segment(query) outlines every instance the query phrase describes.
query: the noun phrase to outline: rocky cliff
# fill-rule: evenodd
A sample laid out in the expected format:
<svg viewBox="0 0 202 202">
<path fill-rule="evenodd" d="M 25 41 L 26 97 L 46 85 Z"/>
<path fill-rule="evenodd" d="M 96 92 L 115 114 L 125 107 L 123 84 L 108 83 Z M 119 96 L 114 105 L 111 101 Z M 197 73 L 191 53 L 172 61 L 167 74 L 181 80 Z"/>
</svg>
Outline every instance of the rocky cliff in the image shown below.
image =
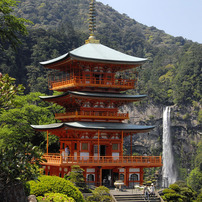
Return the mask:
<svg viewBox="0 0 202 202">
<path fill-rule="evenodd" d="M 202 107 L 198 104 L 194 107 L 188 107 L 180 108 L 177 106 L 172 106 L 171 113 L 171 131 L 173 151 L 175 162 L 176 167 L 178 174 L 178 179 L 186 179 L 188 174 L 194 167 L 194 158 L 196 154 L 197 145 L 201 139 L 201 125 L 198 123 L 197 118 L 198 110 Z M 129 112 L 130 116 L 130 120 L 128 122 L 135 124 L 155 125 L 155 129 L 149 133 L 141 134 L 137 134 L 133 135 L 133 153 L 145 154 L 150 155 L 162 155 L 162 146 L 163 124 L 163 110 L 164 106 L 158 106 L 151 104 L 145 103 L 137 104 L 135 103 L 130 105 L 122 107 L 121 111 L 125 111 Z M 125 147 L 129 153 L 130 140 L 128 137 L 125 141 Z"/>
</svg>

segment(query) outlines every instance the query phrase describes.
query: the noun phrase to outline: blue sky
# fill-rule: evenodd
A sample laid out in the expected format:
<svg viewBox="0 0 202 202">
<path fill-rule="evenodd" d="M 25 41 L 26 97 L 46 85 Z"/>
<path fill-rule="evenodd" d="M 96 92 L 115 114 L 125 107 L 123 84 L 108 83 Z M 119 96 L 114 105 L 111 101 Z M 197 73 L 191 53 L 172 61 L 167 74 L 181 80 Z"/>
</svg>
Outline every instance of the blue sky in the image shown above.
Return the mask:
<svg viewBox="0 0 202 202">
<path fill-rule="evenodd" d="M 106 5 L 107 4 L 119 12 L 127 14 L 128 16 L 145 25 L 150 26 L 154 26 L 158 29 L 163 30 L 168 34 L 175 36 L 181 36 L 184 38 L 191 40 L 195 42 L 202 43 L 202 0 L 96 0 L 101 2 Z"/>
</svg>

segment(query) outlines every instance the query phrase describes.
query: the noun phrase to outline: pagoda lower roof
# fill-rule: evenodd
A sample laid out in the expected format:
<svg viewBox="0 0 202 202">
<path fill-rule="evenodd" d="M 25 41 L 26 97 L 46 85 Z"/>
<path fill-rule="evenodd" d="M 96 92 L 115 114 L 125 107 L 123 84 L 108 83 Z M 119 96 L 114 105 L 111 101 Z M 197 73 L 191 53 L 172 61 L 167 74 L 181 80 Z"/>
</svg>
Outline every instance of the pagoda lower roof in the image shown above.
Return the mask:
<svg viewBox="0 0 202 202">
<path fill-rule="evenodd" d="M 49 130 L 60 129 L 64 128 L 65 129 L 84 130 L 91 130 L 95 131 L 99 130 L 110 131 L 123 131 L 141 133 L 148 132 L 154 128 L 155 126 L 136 125 L 124 123 L 118 123 L 100 122 L 66 122 L 62 123 L 57 123 L 45 125 L 31 125 L 31 127 L 37 130 Z"/>
<path fill-rule="evenodd" d="M 63 98 L 67 97 L 71 95 L 74 97 L 80 97 L 91 98 L 108 99 L 116 99 L 125 100 L 138 101 L 146 97 L 146 95 L 130 95 L 123 93 L 115 93 L 117 94 L 111 93 L 99 93 L 85 92 L 69 91 L 60 95 L 46 96 L 40 96 L 41 99 L 48 101 L 54 101 L 58 99 L 59 98 Z"/>
<path fill-rule="evenodd" d="M 144 63 L 144 62 L 148 60 L 146 58 L 142 58 L 131 56 L 115 50 L 99 43 L 89 43 L 81 46 L 61 56 L 54 59 L 42 62 L 40 62 L 40 64 L 45 66 L 47 65 L 51 65 L 58 62 L 65 60 L 71 59 L 84 61 L 95 62 L 101 62 L 113 64 L 136 64 L 140 65 Z"/>
</svg>

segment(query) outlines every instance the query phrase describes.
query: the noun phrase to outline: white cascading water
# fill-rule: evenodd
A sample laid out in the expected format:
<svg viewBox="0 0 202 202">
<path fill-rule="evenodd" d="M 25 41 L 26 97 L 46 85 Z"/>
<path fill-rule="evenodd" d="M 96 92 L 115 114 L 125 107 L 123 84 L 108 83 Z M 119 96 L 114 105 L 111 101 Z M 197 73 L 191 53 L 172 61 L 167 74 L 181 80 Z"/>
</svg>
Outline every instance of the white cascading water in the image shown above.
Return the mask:
<svg viewBox="0 0 202 202">
<path fill-rule="evenodd" d="M 170 118 L 170 114 L 171 108 L 167 106 L 167 107 L 164 108 L 163 113 L 163 164 L 162 185 L 163 187 L 167 187 L 171 184 L 175 183 L 177 177 L 174 165 L 174 160 L 173 156 L 171 138 L 170 127 L 171 123 Z"/>
</svg>

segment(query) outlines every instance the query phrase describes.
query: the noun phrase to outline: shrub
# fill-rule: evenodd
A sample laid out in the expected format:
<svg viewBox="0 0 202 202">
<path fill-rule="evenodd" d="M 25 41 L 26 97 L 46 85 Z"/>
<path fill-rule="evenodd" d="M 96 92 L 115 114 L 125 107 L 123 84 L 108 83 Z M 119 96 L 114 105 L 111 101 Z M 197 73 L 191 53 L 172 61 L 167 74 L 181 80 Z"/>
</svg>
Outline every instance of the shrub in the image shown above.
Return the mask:
<svg viewBox="0 0 202 202">
<path fill-rule="evenodd" d="M 66 195 L 58 193 L 47 193 L 43 196 L 39 196 L 37 197 L 37 201 L 44 201 L 59 202 L 75 202 L 75 200 L 71 197 L 69 197 Z"/>
<path fill-rule="evenodd" d="M 180 192 L 180 188 L 177 184 L 173 183 L 175 184 L 172 184 L 168 187 L 171 189 L 177 192 Z"/>
<path fill-rule="evenodd" d="M 198 202 L 202 201 L 202 190 L 201 193 L 198 195 L 197 200 Z"/>
<path fill-rule="evenodd" d="M 201 187 L 202 189 L 202 173 L 199 168 L 196 167 L 196 168 L 191 171 L 188 178 L 188 185 L 192 187 L 199 195 L 200 192 Z"/>
<path fill-rule="evenodd" d="M 83 173 L 85 171 L 77 165 L 73 165 L 71 168 L 71 172 L 64 176 L 65 179 L 70 181 L 82 192 L 92 192 L 87 188 L 85 180 Z"/>
<path fill-rule="evenodd" d="M 162 196 L 163 200 L 173 202 L 183 202 L 183 198 L 180 194 L 174 193 L 168 193 L 166 194 L 165 194 Z"/>
<path fill-rule="evenodd" d="M 86 201 L 89 202 L 109 202 L 111 201 L 111 197 L 109 193 L 109 189 L 104 186 L 99 186 L 101 187 L 98 187 L 94 190 L 92 192 L 92 196 L 89 196 Z"/>
<path fill-rule="evenodd" d="M 187 186 L 185 182 L 181 181 L 177 181 L 176 183 L 170 185 L 168 189 L 164 189 L 163 192 L 164 195 L 162 197 L 165 201 L 169 201 L 172 202 L 177 201 L 175 202 L 186 201 L 193 201 L 195 199 L 196 195 L 196 194 L 191 188 Z"/>
<path fill-rule="evenodd" d="M 83 202 L 84 200 L 83 196 L 77 187 L 76 187 L 69 181 L 59 177 L 55 176 L 41 176 L 37 179 L 40 181 L 31 181 L 27 182 L 27 183 L 30 188 L 30 195 L 43 196 L 44 196 L 45 193 L 51 193 L 49 192 L 55 193 L 59 193 L 67 195 L 68 197 L 72 197 L 76 202 Z"/>
</svg>

